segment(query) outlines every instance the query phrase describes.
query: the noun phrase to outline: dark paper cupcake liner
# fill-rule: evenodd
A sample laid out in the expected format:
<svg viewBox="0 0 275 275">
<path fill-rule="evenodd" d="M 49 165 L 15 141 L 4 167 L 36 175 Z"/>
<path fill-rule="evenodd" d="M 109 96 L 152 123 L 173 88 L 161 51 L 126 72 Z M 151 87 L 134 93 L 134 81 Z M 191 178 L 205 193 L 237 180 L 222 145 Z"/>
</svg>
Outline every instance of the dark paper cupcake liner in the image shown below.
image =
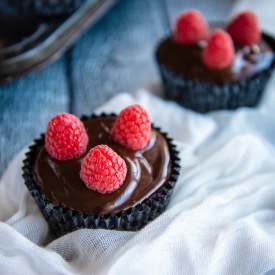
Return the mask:
<svg viewBox="0 0 275 275">
<path fill-rule="evenodd" d="M 180 164 L 179 153 L 173 143 L 172 139 L 168 137 L 166 133 L 162 132 L 160 128 L 154 127 L 153 128 L 161 133 L 166 139 L 168 143 L 169 150 L 171 157 L 171 173 L 169 178 L 165 184 L 155 193 L 138 205 L 134 206 L 116 213 L 103 214 L 85 213 L 81 211 L 70 208 L 61 204 L 57 205 L 52 204 L 40 190 L 34 179 L 32 169 L 36 159 L 39 148 L 44 145 L 44 135 L 41 135 L 41 138 L 34 140 L 34 144 L 30 146 L 25 159 L 23 162 L 23 176 L 26 186 L 36 202 L 48 223 L 51 230 L 56 236 L 61 236 L 65 234 L 81 228 L 91 228 L 95 229 L 99 228 L 115 230 L 122 230 L 135 231 L 141 229 L 152 220 L 159 216 L 166 208 L 171 198 L 172 193 L 180 171 Z M 92 118 L 100 117 L 93 114 L 91 117 L 83 117 L 82 121 Z M 106 115 L 105 113 L 99 116 L 113 116 L 115 114 Z"/>
<path fill-rule="evenodd" d="M 162 80 L 163 81 L 164 93 L 165 98 L 169 100 L 173 100 L 185 107 L 195 111 L 203 113 L 215 110 L 220 110 L 224 109 L 231 110 L 241 107 L 254 107 L 259 103 L 264 91 L 267 82 L 275 66 L 275 58 L 270 67 L 255 75 L 246 79 L 236 82 L 227 83 L 222 85 L 209 82 L 201 82 L 197 80 L 193 80 L 187 79 L 173 72 L 157 61 Z M 271 37 L 263 33 L 263 37 L 275 52 L 275 40 Z"/>
</svg>

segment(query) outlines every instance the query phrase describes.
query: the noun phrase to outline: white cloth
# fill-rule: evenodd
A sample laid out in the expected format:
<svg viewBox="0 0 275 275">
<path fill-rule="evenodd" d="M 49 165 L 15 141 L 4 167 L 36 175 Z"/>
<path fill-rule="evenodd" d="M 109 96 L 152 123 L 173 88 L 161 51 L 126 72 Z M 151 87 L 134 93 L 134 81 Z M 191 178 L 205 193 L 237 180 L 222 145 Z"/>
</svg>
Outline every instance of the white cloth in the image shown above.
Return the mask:
<svg viewBox="0 0 275 275">
<path fill-rule="evenodd" d="M 143 91 L 138 92 L 135 98 L 125 94 L 118 95 L 98 111 L 119 111 L 123 107 L 133 103 L 139 103 L 149 110 L 152 121 L 171 134 L 177 141 L 181 154 L 183 168 L 171 202 L 166 212 L 139 232 L 125 232 L 102 230 L 80 230 L 55 240 L 49 236 L 47 225 L 33 200 L 27 191 L 21 179 L 21 164 L 23 152 L 13 161 L 4 175 L 0 184 L 0 226 L 0 257 L 1 273 L 6 274 L 77 274 L 81 272 L 87 274 L 261 274 L 275 267 L 275 126 L 272 105 L 275 101 L 275 74 L 262 104 L 256 109 L 243 108 L 237 111 L 221 111 L 206 115 L 200 115 L 184 109 L 174 103 L 166 102 Z"/>
<path fill-rule="evenodd" d="M 274 114 L 275 100 L 275 75 L 273 75 L 260 106 L 252 109 L 242 108 L 236 111 L 220 111 L 201 115 L 185 109 L 172 102 L 167 102 L 144 91 L 139 91 L 135 97 L 125 94 L 118 95 L 97 111 L 118 112 L 125 106 L 135 103 L 141 104 L 149 111 L 152 121 L 169 133 L 177 142 L 181 153 L 182 163 L 182 170 L 170 204 L 165 213 L 138 232 L 126 232 L 85 229 L 74 232 L 54 240 L 49 233 L 47 224 L 34 201 L 24 186 L 21 176 L 21 166 L 24 150 L 12 162 L 0 181 L 0 274 L 7 274 L 172 274 L 275 274 L 275 118 Z"/>
</svg>

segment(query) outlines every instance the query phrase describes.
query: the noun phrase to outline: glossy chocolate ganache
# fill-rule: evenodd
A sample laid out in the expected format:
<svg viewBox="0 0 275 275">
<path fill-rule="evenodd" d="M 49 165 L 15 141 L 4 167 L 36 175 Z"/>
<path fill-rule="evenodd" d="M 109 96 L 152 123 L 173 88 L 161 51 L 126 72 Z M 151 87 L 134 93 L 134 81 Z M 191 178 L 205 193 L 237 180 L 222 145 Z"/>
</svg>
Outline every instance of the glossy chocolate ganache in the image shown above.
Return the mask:
<svg viewBox="0 0 275 275">
<path fill-rule="evenodd" d="M 171 71 L 187 79 L 194 79 L 207 82 L 212 82 L 220 84 L 239 81 L 252 76 L 270 67 L 274 59 L 274 49 L 271 48 L 265 40 L 261 40 L 256 44 L 248 46 L 240 46 L 235 44 L 235 57 L 232 65 L 224 69 L 214 70 L 205 66 L 202 61 L 202 50 L 206 45 L 206 41 L 201 41 L 194 45 L 184 45 L 176 42 L 175 39 L 171 36 L 162 41 L 157 50 L 156 56 L 158 63 L 164 66 Z"/>
<path fill-rule="evenodd" d="M 34 178 L 36 182 L 49 201 L 55 205 L 61 204 L 86 213 L 92 212 L 105 214 L 122 210 L 127 209 L 140 203 L 160 189 L 165 184 L 171 173 L 171 162 L 168 144 L 164 136 L 158 131 L 152 128 L 151 137 L 147 146 L 143 150 L 133 151 L 122 146 L 112 140 L 110 132 L 115 121 L 116 117 L 112 116 L 105 117 L 101 117 L 88 119 L 84 123 L 86 129 L 89 137 L 89 143 L 86 153 L 93 147 L 100 144 L 106 144 L 121 156 L 125 160 L 127 167 L 127 176 L 122 186 L 117 190 L 108 194 L 102 194 L 88 189 L 81 180 L 79 174 L 82 160 L 85 156 L 85 154 L 80 158 L 67 161 L 60 161 L 51 157 L 47 152 L 43 146 L 38 149 L 38 154 L 33 168 Z"/>
</svg>

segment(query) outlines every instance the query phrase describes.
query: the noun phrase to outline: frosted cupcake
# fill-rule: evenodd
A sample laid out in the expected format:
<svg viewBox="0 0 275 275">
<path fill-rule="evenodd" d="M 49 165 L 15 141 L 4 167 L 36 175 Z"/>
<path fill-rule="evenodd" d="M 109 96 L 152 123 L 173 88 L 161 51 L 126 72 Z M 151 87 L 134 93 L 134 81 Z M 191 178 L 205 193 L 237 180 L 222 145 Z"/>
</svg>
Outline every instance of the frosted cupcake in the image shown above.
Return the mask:
<svg viewBox="0 0 275 275">
<path fill-rule="evenodd" d="M 186 107 L 199 112 L 207 112 L 212 110 L 227 109 L 235 109 L 242 106 L 256 106 L 260 100 L 266 84 L 275 65 L 274 51 L 275 49 L 275 42 L 273 38 L 261 32 L 256 15 L 249 11 L 242 12 L 230 20 L 227 25 L 221 23 L 213 24 L 209 27 L 202 14 L 195 10 L 188 10 L 179 16 L 175 24 L 175 29 L 174 33 L 162 41 L 157 48 L 156 55 L 156 59 L 163 82 L 165 97 L 176 101 Z"/>
<path fill-rule="evenodd" d="M 118 116 L 104 114 L 97 116 L 86 117 L 81 121 L 75 116 L 68 114 L 59 114 L 50 121 L 46 133 L 31 146 L 24 163 L 23 172 L 25 183 L 41 210 L 54 234 L 59 236 L 80 228 L 100 228 L 122 230 L 138 230 L 162 213 L 169 203 L 179 172 L 179 162 L 178 153 L 170 138 L 158 128 L 152 126 L 147 112 L 140 105 L 133 105 L 123 110 Z"/>
</svg>

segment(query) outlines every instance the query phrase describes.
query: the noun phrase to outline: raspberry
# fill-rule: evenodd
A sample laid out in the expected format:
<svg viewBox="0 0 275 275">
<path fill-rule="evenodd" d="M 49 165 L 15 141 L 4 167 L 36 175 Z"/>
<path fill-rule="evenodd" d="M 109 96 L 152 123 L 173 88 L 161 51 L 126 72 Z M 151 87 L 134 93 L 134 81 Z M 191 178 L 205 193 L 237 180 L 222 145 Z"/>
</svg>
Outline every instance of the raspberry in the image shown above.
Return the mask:
<svg viewBox="0 0 275 275">
<path fill-rule="evenodd" d="M 92 190 L 97 191 L 103 194 L 115 191 L 122 185 L 125 179 L 127 172 L 127 168 L 124 160 L 115 152 L 111 148 L 106 145 L 97 145 L 88 152 L 87 156 L 83 160 L 81 166 L 80 177 L 84 182 L 87 188 Z"/>
<path fill-rule="evenodd" d="M 222 69 L 229 66 L 232 62 L 234 58 L 234 48 L 233 43 L 231 38 L 225 31 L 218 29 L 211 35 L 207 44 L 203 51 L 203 63 L 208 67 L 212 69 Z"/>
<path fill-rule="evenodd" d="M 122 110 L 116 120 L 111 133 L 114 140 L 124 146 L 132 150 L 136 150 L 143 149 L 147 144 L 150 138 L 151 130 L 151 124 L 150 119 L 148 113 L 144 109 L 144 108 L 139 105 L 132 105 Z"/>
<path fill-rule="evenodd" d="M 187 44 L 193 44 L 199 41 L 199 40 L 206 39 L 208 35 L 209 29 L 208 24 L 204 17 L 199 11 L 191 9 L 192 10 L 188 10 L 180 15 L 177 19 L 175 25 L 175 40 L 180 43 Z"/>
<path fill-rule="evenodd" d="M 79 119 L 79 118 L 71 114 L 65 113 L 60 113 L 55 116 L 49 121 L 45 137 L 45 147 L 48 153 L 53 157 L 59 160 L 69 160 L 78 157 L 83 154 L 86 150 L 88 142 L 88 136 L 85 129 L 83 123 Z"/>
<path fill-rule="evenodd" d="M 244 11 L 239 14 L 232 19 L 229 23 L 227 27 L 227 30 L 232 37 L 233 40 L 241 44 L 246 45 L 250 45 L 256 43 L 260 38 L 260 33 L 261 35 L 259 23 L 256 14 L 251 11 Z"/>
</svg>

